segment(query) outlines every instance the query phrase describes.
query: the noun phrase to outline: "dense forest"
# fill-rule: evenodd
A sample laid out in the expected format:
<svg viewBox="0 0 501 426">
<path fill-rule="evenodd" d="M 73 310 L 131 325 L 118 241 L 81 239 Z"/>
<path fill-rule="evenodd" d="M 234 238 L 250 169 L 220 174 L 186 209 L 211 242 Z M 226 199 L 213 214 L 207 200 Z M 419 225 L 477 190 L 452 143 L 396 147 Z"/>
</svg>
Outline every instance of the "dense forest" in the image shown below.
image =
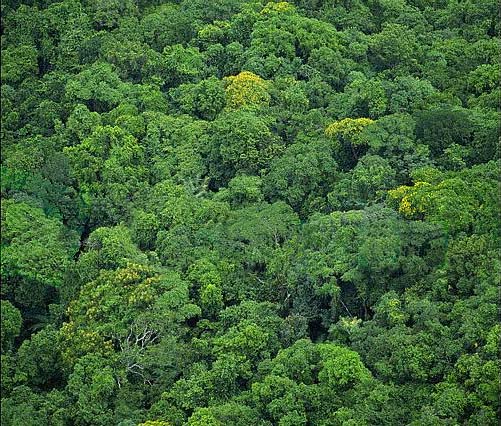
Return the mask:
<svg viewBox="0 0 501 426">
<path fill-rule="evenodd" d="M 497 0 L 291 0 L 283 3 L 253 0 L 9 0 L 1 5 L 1 366 L 1 426 L 373 426 L 497 425 L 501 418 L 500 304 L 500 23 Z"/>
</svg>

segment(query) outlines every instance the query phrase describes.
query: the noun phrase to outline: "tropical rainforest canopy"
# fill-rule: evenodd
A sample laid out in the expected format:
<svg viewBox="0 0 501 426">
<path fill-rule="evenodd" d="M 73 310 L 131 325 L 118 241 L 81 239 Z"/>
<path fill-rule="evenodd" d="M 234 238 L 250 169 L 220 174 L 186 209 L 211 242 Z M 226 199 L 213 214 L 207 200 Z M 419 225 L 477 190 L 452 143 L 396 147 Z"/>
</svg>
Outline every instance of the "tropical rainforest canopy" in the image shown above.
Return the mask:
<svg viewBox="0 0 501 426">
<path fill-rule="evenodd" d="M 500 194 L 499 189 L 500 23 L 497 0 L 291 0 L 287 3 L 252 0 L 9 0 L 1 5 L 1 321 L 2 426 L 273 426 L 434 426 L 447 425 L 496 426 L 500 418 Z"/>
</svg>

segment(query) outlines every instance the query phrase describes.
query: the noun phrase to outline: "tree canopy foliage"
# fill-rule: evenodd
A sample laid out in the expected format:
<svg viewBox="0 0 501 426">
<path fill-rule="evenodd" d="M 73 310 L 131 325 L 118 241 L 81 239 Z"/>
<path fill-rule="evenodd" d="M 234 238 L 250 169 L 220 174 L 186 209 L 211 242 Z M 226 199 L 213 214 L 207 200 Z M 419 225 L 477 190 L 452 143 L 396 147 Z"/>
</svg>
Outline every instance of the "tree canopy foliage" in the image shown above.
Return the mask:
<svg viewBox="0 0 501 426">
<path fill-rule="evenodd" d="M 7 426 L 226 426 L 497 425 L 501 419 L 500 230 L 500 36 L 499 3 L 493 0 L 276 0 L 7 0 L 1 6 L 1 424 Z"/>
</svg>

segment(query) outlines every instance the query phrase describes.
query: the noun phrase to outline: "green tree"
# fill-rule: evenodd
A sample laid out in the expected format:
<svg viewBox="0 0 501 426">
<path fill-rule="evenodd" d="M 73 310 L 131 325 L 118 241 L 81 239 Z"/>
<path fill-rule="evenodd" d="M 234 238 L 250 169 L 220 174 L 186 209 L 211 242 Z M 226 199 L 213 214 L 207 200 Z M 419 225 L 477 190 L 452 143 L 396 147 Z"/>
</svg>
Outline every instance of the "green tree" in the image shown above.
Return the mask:
<svg viewBox="0 0 501 426">
<path fill-rule="evenodd" d="M 297 138 L 297 142 L 286 148 L 282 156 L 278 157 L 271 162 L 270 169 L 263 179 L 264 193 L 271 201 L 280 200 L 287 202 L 297 212 L 303 217 L 322 209 L 325 204 L 325 197 L 329 188 L 337 180 L 339 173 L 332 146 L 324 139 L 312 141 L 303 136 Z"/>
<path fill-rule="evenodd" d="M 77 363 L 73 371 L 68 380 L 67 390 L 74 403 L 71 407 L 71 418 L 83 424 L 88 425 L 92 424 L 103 425 L 108 424 L 113 418 L 113 397 L 117 390 L 118 386 L 116 374 L 110 362 L 97 354 L 89 354 L 82 357 Z"/>
<path fill-rule="evenodd" d="M 460 109 L 442 108 L 442 109 L 419 112 L 417 115 L 416 128 L 416 136 L 419 141 L 429 146 L 431 152 L 434 156 L 438 156 L 448 147 L 454 143 L 460 145 L 468 145 L 471 143 L 474 128 L 469 115 L 466 111 Z"/>
<path fill-rule="evenodd" d="M 55 292 L 62 287 L 65 274 L 77 249 L 77 242 L 75 234 L 66 230 L 58 220 L 46 217 L 42 210 L 25 203 L 5 199 L 2 203 L 2 266 L 3 294 L 7 296 L 21 306 L 35 308 L 43 313 L 47 304 L 55 299 Z"/>
<path fill-rule="evenodd" d="M 32 388 L 49 390 L 52 388 L 61 386 L 64 380 L 64 376 L 62 370 L 61 355 L 59 345 L 57 330 L 52 326 L 48 326 L 32 336 L 30 340 L 24 340 L 17 353 L 16 368 L 15 377 L 20 383 L 27 384 Z"/>
<path fill-rule="evenodd" d="M 113 70 L 110 64 L 104 63 L 94 63 L 68 81 L 66 88 L 66 95 L 70 102 L 84 102 L 93 111 L 102 112 L 107 111 L 118 105 L 122 98 L 123 84 L 119 77 Z"/>
<path fill-rule="evenodd" d="M 282 148 L 281 141 L 271 132 L 267 121 L 251 112 L 243 110 L 238 110 L 222 114 L 214 121 L 209 129 L 209 137 L 208 146 L 210 150 L 207 159 L 210 176 L 215 181 L 210 185 L 216 188 L 225 185 L 238 172 L 249 174 L 257 174 L 268 165 L 270 160 L 281 152 Z"/>
<path fill-rule="evenodd" d="M 190 19 L 189 15 L 184 14 L 179 6 L 173 3 L 168 3 L 160 5 L 150 12 L 145 14 L 142 18 L 140 23 L 140 27 L 143 32 L 146 44 L 161 53 L 166 46 L 187 41 L 194 35 L 193 23 Z"/>
<path fill-rule="evenodd" d="M 256 176 L 251 176 L 243 174 L 244 175 L 238 175 L 229 181 L 227 188 L 220 189 L 216 195 L 216 199 L 229 202 L 234 207 L 241 207 L 254 204 L 255 203 L 263 201 L 262 186 L 262 181 L 260 177 Z"/>
<path fill-rule="evenodd" d="M 94 129 L 93 133 L 78 145 L 65 148 L 64 152 L 69 159 L 72 169 L 73 175 L 76 179 L 83 199 L 91 213 L 92 222 L 101 224 L 116 223 L 125 216 L 126 207 L 123 202 L 128 199 L 144 184 L 145 176 L 145 169 L 143 163 L 143 149 L 134 137 L 117 126 L 100 126 Z"/>
<path fill-rule="evenodd" d="M 10 350 L 13 346 L 14 339 L 20 334 L 22 322 L 22 319 L 20 311 L 12 305 L 12 303 L 7 300 L 1 300 L 1 318 L 2 322 L 1 335 L 1 348 L 2 354 Z"/>
<path fill-rule="evenodd" d="M 37 61 L 37 51 L 34 47 L 27 45 L 17 47 L 2 49 L 2 67 L 1 71 L 2 79 L 1 78 L 2 84 L 19 84 L 26 78 L 35 76 L 38 70 Z"/>
<path fill-rule="evenodd" d="M 182 84 L 170 93 L 176 104 L 182 112 L 188 113 L 198 118 L 208 120 L 214 120 L 218 114 L 222 111 L 226 104 L 226 98 L 223 83 L 215 77 L 211 77 L 196 84 Z"/>
<path fill-rule="evenodd" d="M 165 46 L 158 64 L 152 64 L 152 75 L 158 76 L 164 81 L 167 87 L 175 87 L 183 83 L 191 83 L 196 82 L 204 77 L 203 61 L 203 57 L 197 48 L 190 47 L 186 48 L 179 44 L 169 46 Z"/>
<path fill-rule="evenodd" d="M 419 49 L 415 33 L 404 25 L 388 23 L 384 25 L 381 32 L 371 36 L 369 43 L 369 58 L 371 58 L 373 66 L 379 71 L 394 68 L 415 69 L 419 59 Z"/>
</svg>

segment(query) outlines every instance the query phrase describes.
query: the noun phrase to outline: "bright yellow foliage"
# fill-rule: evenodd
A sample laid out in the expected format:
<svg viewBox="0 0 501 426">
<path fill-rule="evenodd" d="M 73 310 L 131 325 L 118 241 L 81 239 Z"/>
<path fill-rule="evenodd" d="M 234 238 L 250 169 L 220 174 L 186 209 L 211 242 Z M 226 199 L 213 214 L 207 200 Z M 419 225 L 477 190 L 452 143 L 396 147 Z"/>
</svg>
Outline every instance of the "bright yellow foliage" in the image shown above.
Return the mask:
<svg viewBox="0 0 501 426">
<path fill-rule="evenodd" d="M 481 196 L 485 186 L 481 180 L 470 182 L 457 177 L 451 177 L 437 183 L 418 181 L 412 186 L 402 186 L 388 192 L 389 199 L 404 217 L 411 219 L 423 219 L 443 225 L 450 232 L 458 232 L 473 226 L 477 226 L 478 218 L 487 215 L 493 218 L 494 192 L 490 193 L 487 197 Z"/>
<path fill-rule="evenodd" d="M 367 118 L 360 118 L 354 119 L 350 118 L 346 118 L 335 122 L 331 124 L 326 128 L 325 133 L 328 136 L 333 138 L 339 136 L 349 140 L 353 144 L 357 144 L 358 140 L 357 137 L 362 130 L 367 126 L 375 122 L 374 120 Z"/>
<path fill-rule="evenodd" d="M 259 106 L 268 105 L 270 100 L 270 95 L 268 92 L 269 83 L 252 72 L 244 71 L 237 75 L 226 77 L 225 80 L 229 83 L 226 88 L 227 107 L 230 109 L 237 109 L 246 106 Z"/>
<path fill-rule="evenodd" d="M 431 187 L 431 184 L 426 182 L 416 182 L 414 186 L 401 186 L 388 192 L 390 198 L 398 202 L 398 211 L 404 216 L 408 218 L 412 218 L 425 213 L 427 206 L 427 201 L 430 201 L 429 194 L 421 192 L 427 187 Z"/>
<path fill-rule="evenodd" d="M 261 10 L 260 14 L 264 15 L 267 14 L 274 12 L 284 12 L 293 11 L 295 10 L 294 6 L 287 2 L 270 2 L 266 4 L 266 6 Z"/>
</svg>

